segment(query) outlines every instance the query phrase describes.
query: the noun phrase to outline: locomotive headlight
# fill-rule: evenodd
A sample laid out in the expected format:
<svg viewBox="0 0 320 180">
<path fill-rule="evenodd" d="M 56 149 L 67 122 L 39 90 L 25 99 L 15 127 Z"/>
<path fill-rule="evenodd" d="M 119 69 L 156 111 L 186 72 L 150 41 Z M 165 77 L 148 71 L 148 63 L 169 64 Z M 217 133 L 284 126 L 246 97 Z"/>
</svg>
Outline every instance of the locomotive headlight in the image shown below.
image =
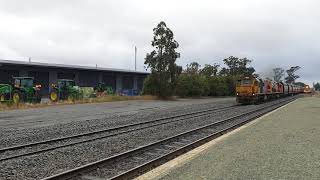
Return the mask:
<svg viewBox="0 0 320 180">
<path fill-rule="evenodd" d="M 251 94 L 254 96 L 255 96 L 255 93 Z"/>
<path fill-rule="evenodd" d="M 237 97 L 239 94 L 240 93 L 236 93 Z"/>
</svg>

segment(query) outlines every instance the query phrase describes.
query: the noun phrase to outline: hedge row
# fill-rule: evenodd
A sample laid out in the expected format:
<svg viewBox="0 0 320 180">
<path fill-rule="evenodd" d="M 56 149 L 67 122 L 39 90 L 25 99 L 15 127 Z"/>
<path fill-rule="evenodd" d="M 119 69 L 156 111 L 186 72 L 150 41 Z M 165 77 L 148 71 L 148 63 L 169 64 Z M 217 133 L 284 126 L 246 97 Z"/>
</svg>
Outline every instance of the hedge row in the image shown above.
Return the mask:
<svg viewBox="0 0 320 180">
<path fill-rule="evenodd" d="M 235 83 L 238 78 L 234 76 L 217 76 L 207 77 L 199 74 L 195 74 L 191 75 L 189 74 L 183 73 L 179 75 L 177 83 L 175 88 L 168 88 L 175 93 L 172 93 L 182 97 L 213 96 L 235 96 Z M 143 94 L 155 94 L 155 92 L 161 90 L 157 87 L 154 87 L 152 81 L 156 81 L 151 75 L 144 81 L 144 87 Z"/>
</svg>

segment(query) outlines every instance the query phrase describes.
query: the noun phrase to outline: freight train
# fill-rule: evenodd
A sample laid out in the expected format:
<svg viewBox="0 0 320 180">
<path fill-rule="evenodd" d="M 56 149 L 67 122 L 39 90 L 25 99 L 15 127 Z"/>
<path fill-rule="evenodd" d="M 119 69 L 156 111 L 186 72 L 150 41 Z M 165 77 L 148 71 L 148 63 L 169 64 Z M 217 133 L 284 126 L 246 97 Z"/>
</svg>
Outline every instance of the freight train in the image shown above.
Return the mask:
<svg viewBox="0 0 320 180">
<path fill-rule="evenodd" d="M 305 85 L 304 88 L 304 93 L 312 93 L 312 90 L 309 85 Z"/>
<path fill-rule="evenodd" d="M 305 89 L 304 87 L 292 84 L 288 84 L 281 82 L 275 82 L 268 80 L 256 79 L 258 78 L 252 77 L 245 77 L 237 81 L 236 86 L 236 97 L 237 103 L 242 104 L 257 104 L 268 100 L 280 98 L 282 97 L 295 95 L 301 93 L 303 93 Z"/>
</svg>

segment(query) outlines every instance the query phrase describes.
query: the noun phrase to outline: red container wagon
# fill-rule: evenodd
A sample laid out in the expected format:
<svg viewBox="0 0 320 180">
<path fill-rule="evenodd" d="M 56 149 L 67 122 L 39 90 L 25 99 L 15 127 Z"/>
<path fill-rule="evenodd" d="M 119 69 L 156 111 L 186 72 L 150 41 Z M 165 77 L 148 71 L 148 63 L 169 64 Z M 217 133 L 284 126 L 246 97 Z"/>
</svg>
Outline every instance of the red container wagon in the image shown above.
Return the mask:
<svg viewBox="0 0 320 180">
<path fill-rule="evenodd" d="M 284 92 L 284 87 L 283 83 L 279 82 L 277 84 L 278 88 L 277 92 L 281 94 L 285 93 Z"/>
</svg>

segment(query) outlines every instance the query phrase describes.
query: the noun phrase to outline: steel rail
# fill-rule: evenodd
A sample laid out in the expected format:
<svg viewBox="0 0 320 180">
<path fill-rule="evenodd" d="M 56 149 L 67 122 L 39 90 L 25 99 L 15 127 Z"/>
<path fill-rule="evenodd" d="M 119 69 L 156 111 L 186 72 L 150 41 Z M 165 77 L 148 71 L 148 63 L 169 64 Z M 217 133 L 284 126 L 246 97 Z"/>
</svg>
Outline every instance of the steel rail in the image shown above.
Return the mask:
<svg viewBox="0 0 320 180">
<path fill-rule="evenodd" d="M 34 146 L 45 144 L 58 143 L 56 142 L 62 141 L 89 136 L 97 135 L 98 134 L 121 130 L 127 128 L 136 127 L 142 125 L 149 125 L 137 128 L 106 135 L 93 138 L 85 140 L 82 140 L 75 142 L 68 143 L 39 150 L 26 153 L 9 156 L 2 158 L 0 158 L 0 162 L 3 161 L 21 157 L 26 156 L 35 155 L 33 154 L 41 153 L 65 147 L 79 144 L 93 141 L 106 138 L 115 136 L 152 127 L 172 123 L 197 117 L 206 116 L 211 114 L 220 112 L 237 106 L 225 106 L 225 107 L 210 109 L 188 113 L 180 115 L 172 116 L 156 119 L 156 120 L 140 122 L 112 128 L 86 133 L 70 136 L 43 141 L 10 147 L 6 148 L 0 149 L 0 153 L 4 153 L 8 151 L 12 151 L 21 149 Z M 182 119 L 170 120 L 176 118 L 184 118 Z M 155 122 L 157 124 L 151 124 Z M 190 116 L 192 117 L 185 117 Z M 171 121 L 165 121 L 169 120 Z"/>
<path fill-rule="evenodd" d="M 133 156 L 135 153 L 142 152 L 152 147 L 174 141 L 174 139 L 178 139 L 184 136 L 195 133 L 199 131 L 215 127 L 220 124 L 224 123 L 259 112 L 271 107 L 271 109 L 261 114 L 256 115 L 253 117 L 245 121 L 224 129 L 208 136 L 206 139 L 210 137 L 216 136 L 229 130 L 244 123 L 263 115 L 264 114 L 280 107 L 294 100 L 290 99 L 288 100 L 282 101 L 275 104 L 268 105 L 267 107 L 264 107 L 247 112 L 222 120 L 184 132 L 152 143 L 133 149 L 107 158 L 81 166 L 52 176 L 44 178 L 43 180 L 60 180 L 74 178 L 82 175 L 92 171 L 100 167 L 106 166 L 108 164 L 112 164 L 112 162 L 115 162 L 120 159 Z M 137 167 L 113 177 L 110 179 L 121 179 L 128 176 L 128 174 L 138 171 L 145 167 L 150 165 L 152 162 L 161 160 L 163 158 L 175 153 L 175 151 L 147 163 L 141 165 Z M 179 149 L 179 151 L 186 148 L 194 145 L 197 141 L 195 141 L 186 146 Z M 204 141 L 201 138 L 199 141 Z"/>
</svg>

